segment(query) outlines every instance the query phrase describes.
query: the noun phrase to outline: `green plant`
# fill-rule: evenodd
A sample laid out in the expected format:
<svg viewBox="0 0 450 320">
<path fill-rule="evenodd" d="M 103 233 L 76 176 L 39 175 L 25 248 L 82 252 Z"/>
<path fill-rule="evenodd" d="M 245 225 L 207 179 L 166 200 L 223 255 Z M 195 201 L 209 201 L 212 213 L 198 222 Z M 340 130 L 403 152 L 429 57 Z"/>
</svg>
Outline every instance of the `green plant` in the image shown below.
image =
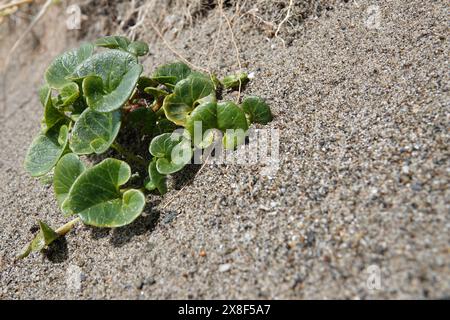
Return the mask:
<svg viewBox="0 0 450 320">
<path fill-rule="evenodd" d="M 212 135 L 202 135 L 210 129 L 217 129 L 224 133 L 224 143 L 227 148 L 234 148 L 243 140 L 229 135 L 229 129 L 239 129 L 246 133 L 250 123 L 255 122 L 265 124 L 273 118 L 268 106 L 260 97 L 246 97 L 240 107 L 231 101 L 217 102 L 217 94 L 221 87 L 236 88 L 248 81 L 247 74 L 228 76 L 221 82 L 214 76 L 194 71 L 184 63 L 176 62 L 161 66 L 150 77 L 142 76 L 143 68 L 138 59 L 149 52 L 148 46 L 142 42 L 133 42 L 122 36 L 108 36 L 98 40 L 93 44 L 87 43 L 56 58 L 45 73 L 46 83 L 39 92 L 40 100 L 44 108 L 41 133 L 33 140 L 26 156 L 25 167 L 31 176 L 52 181 L 57 202 L 64 216 L 77 216 L 61 228 L 54 230 L 44 222 L 39 221 L 40 231 L 31 243 L 24 248 L 19 257 L 24 258 L 33 251 L 41 250 L 66 233 L 79 221 L 91 226 L 112 228 L 127 225 L 136 219 L 144 209 L 146 202 L 144 193 L 155 190 L 162 194 L 167 192 L 167 176 L 183 169 L 191 160 L 194 148 L 204 148 L 211 143 Z M 129 134 L 133 130 L 150 141 L 147 154 L 136 154 L 118 143 L 118 137 Z M 85 165 L 79 156 L 105 153 L 112 148 L 128 161 L 108 158 L 90 167 Z M 141 185 L 133 188 L 131 164 L 135 168 L 145 169 L 148 173 Z M 197 125 L 201 124 L 201 139 L 196 139 L 194 133 Z M 105 48 L 96 51 L 96 47 Z"/>
</svg>

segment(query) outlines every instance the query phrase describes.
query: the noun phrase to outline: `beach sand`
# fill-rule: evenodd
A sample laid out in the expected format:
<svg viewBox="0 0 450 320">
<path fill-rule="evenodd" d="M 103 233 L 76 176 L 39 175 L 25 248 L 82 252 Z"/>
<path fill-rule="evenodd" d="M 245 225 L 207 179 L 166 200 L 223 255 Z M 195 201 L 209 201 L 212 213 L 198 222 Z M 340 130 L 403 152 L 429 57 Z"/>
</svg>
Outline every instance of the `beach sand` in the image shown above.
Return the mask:
<svg viewBox="0 0 450 320">
<path fill-rule="evenodd" d="M 145 214 L 130 226 L 113 230 L 96 229 L 80 225 L 44 254 L 35 253 L 25 260 L 15 261 L 16 252 L 33 238 L 39 218 L 56 227 L 68 220 L 59 211 L 51 188 L 28 176 L 21 166 L 28 146 L 39 129 L 42 110 L 36 94 L 46 67 L 55 55 L 99 34 L 65 30 L 64 7 L 52 7 L 47 18 L 36 27 L 34 36 L 28 36 L 12 60 L 5 83 L 7 102 L 2 108 L 0 128 L 0 299 L 124 298 L 129 299 L 313 299 L 446 298 L 450 297 L 449 83 L 448 1 L 345 1 L 311 1 L 321 5 L 300 18 L 296 15 L 286 22 L 278 40 L 249 14 L 233 19 L 233 28 L 243 68 L 256 75 L 241 95 L 258 95 L 264 97 L 272 108 L 275 120 L 259 128 L 280 130 L 279 170 L 270 176 L 262 175 L 263 165 L 206 165 L 200 172 L 193 166 L 176 176 L 169 193 L 162 197 L 151 195 Z M 176 31 L 176 8 L 165 33 L 173 48 L 194 64 L 212 69 L 221 77 L 238 69 L 235 50 L 225 20 L 219 35 L 221 16 L 216 6 L 196 17 L 193 24 Z M 157 65 L 178 59 L 147 27 L 138 37 L 150 43 L 151 54 L 143 62 L 149 75 Z M 10 27 L 0 26 L 2 60 L 25 24 Z M 258 12 L 266 18 L 286 15 L 286 8 L 266 5 Z M 380 270 L 380 286 L 373 291 L 367 283 L 371 270 Z M 234 16 L 233 8 L 224 8 L 225 15 Z M 374 10 L 380 14 L 371 21 Z"/>
</svg>

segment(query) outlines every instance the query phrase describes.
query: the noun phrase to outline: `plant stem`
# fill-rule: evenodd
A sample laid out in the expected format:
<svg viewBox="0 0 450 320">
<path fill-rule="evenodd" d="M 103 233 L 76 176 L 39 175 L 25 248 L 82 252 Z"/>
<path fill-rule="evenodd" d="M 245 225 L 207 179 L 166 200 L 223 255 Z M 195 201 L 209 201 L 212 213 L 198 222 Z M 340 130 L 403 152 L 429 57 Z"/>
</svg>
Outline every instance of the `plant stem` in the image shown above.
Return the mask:
<svg viewBox="0 0 450 320">
<path fill-rule="evenodd" d="M 165 116 L 165 113 L 163 108 L 161 106 L 156 112 L 156 116 L 159 118 Z"/>
<path fill-rule="evenodd" d="M 144 167 L 148 166 L 147 165 L 146 161 L 143 159 L 137 156 L 126 149 L 118 143 L 116 142 L 115 142 L 110 146 L 126 158 L 128 162 L 129 161 L 134 162 Z"/>
<path fill-rule="evenodd" d="M 61 236 L 63 236 L 68 233 L 72 229 L 74 225 L 80 221 L 80 219 L 81 218 L 77 217 L 56 230 L 56 233 L 60 235 Z"/>
</svg>

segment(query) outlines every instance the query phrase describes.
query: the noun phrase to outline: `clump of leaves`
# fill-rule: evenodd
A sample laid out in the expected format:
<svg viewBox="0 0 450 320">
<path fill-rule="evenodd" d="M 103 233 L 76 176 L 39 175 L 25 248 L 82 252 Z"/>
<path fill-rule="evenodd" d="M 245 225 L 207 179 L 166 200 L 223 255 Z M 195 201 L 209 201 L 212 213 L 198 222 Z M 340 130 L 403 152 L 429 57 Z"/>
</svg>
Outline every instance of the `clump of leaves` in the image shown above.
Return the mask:
<svg viewBox="0 0 450 320">
<path fill-rule="evenodd" d="M 45 74 L 45 84 L 38 93 L 43 107 L 42 129 L 29 148 L 24 165 L 30 175 L 52 183 L 57 202 L 61 211 L 66 217 L 75 216 L 70 222 L 55 230 L 44 222 L 39 221 L 40 230 L 34 239 L 22 251 L 18 257 L 24 258 L 34 251 L 40 251 L 65 234 L 79 221 L 90 226 L 113 228 L 131 224 L 142 212 L 146 204 L 145 192 L 158 192 L 162 195 L 167 192 L 167 176 L 183 169 L 192 160 L 194 148 L 205 148 L 211 143 L 212 135 L 202 136 L 209 130 L 218 130 L 224 133 L 223 141 L 226 147 L 232 149 L 244 141 L 228 134 L 231 129 L 246 132 L 252 122 L 264 124 L 272 120 L 272 114 L 267 104 L 260 97 L 246 97 L 240 106 L 230 101 L 217 101 L 219 88 L 234 89 L 250 81 L 245 73 L 227 76 L 220 82 L 215 75 L 208 75 L 193 70 L 186 64 L 178 62 L 163 65 L 155 70 L 151 76 L 142 76 L 143 67 L 138 58 L 150 52 L 147 44 L 120 36 L 107 36 L 58 56 L 48 68 Z M 135 154 L 117 142 L 118 136 L 131 128 L 139 133 L 139 139 L 146 137 L 150 140 L 147 154 Z M 112 148 L 127 161 L 108 158 L 92 166 L 86 165 L 79 156 L 105 153 Z M 148 173 L 140 187 L 131 188 L 130 178 L 139 166 Z M 200 140 L 195 137 L 195 132 L 200 132 Z"/>
</svg>

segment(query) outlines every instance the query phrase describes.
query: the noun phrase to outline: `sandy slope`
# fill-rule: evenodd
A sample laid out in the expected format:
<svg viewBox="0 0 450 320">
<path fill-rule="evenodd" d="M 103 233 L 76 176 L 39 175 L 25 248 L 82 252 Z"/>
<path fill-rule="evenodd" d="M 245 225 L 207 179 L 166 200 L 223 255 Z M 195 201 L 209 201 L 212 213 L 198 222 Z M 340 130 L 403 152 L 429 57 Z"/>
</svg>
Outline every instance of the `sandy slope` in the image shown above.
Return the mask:
<svg viewBox="0 0 450 320">
<path fill-rule="evenodd" d="M 448 21 L 446 1 L 378 1 L 381 14 L 380 29 L 370 29 L 366 26 L 368 1 L 341 2 L 288 28 L 286 49 L 277 39 L 267 39 L 247 16 L 234 26 L 244 65 L 257 76 L 244 93 L 261 95 L 269 101 L 277 118 L 266 127 L 281 130 L 280 169 L 271 179 L 260 175 L 260 166 L 207 166 L 179 195 L 175 189 L 162 199 L 163 204 L 176 195 L 176 199 L 163 209 L 159 197 L 151 196 L 152 209 L 130 227 L 114 230 L 97 230 L 80 226 L 46 256 L 35 254 L 25 261 L 13 262 L 15 251 L 30 238 L 37 219 L 43 219 L 57 225 L 64 221 L 53 199 L 52 190 L 26 176 L 21 165 L 27 146 L 38 129 L 41 110 L 35 93 L 40 73 L 53 55 L 72 44 L 72 33 L 67 40 L 64 32 L 44 33 L 47 39 L 58 38 L 50 49 L 44 42 L 33 50 L 32 60 L 22 55 L 8 83 L 9 102 L 1 118 L 0 223 L 0 298 L 7 298 L 413 298 L 440 298 L 450 296 L 449 137 Z M 229 34 L 217 35 L 219 20 L 213 9 L 207 16 L 176 36 L 172 44 L 194 63 L 204 66 L 211 43 L 219 36 L 218 48 L 211 65 L 221 76 L 237 68 Z M 148 71 L 159 63 L 175 59 L 160 42 L 153 42 L 151 56 L 145 61 Z M 382 271 L 381 290 L 371 291 L 366 287 L 367 267 L 378 265 Z M 66 280 L 81 271 L 81 289 L 68 289 Z M 55 11 L 51 19 L 62 24 L 62 17 Z M 178 188 L 189 179 L 179 178 Z M 2 36 L 2 45 L 11 40 Z"/>
</svg>

